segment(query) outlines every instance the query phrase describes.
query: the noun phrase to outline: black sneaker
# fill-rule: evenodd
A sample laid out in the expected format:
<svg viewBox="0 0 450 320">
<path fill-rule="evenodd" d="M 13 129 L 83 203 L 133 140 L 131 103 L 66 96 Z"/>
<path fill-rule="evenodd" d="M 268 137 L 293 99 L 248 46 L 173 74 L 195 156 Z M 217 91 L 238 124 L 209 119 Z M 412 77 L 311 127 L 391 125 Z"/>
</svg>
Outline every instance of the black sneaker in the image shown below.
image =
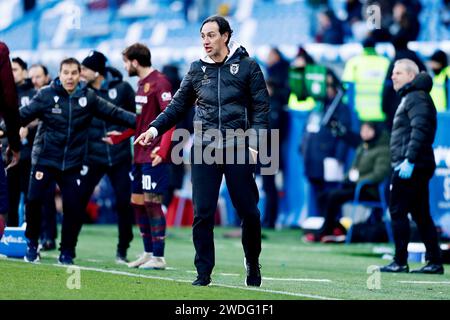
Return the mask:
<svg viewBox="0 0 450 320">
<path fill-rule="evenodd" d="M 411 273 L 433 274 L 444 274 L 444 269 L 442 264 L 428 263 L 424 266 L 422 268 L 416 269 L 411 271 Z"/>
<path fill-rule="evenodd" d="M 246 287 L 247 286 L 251 286 L 260 287 L 262 282 L 261 274 L 260 272 L 261 266 L 257 260 L 255 263 L 251 263 L 247 261 L 245 261 L 245 266 L 247 274 L 245 282 Z"/>
<path fill-rule="evenodd" d="M 196 280 L 192 282 L 192 285 L 195 286 L 207 286 L 211 283 L 211 279 L 209 275 L 198 275 Z"/>
<path fill-rule="evenodd" d="M 34 263 L 39 261 L 40 259 L 40 254 L 38 248 L 38 243 L 33 241 L 29 241 L 27 244 L 27 247 L 26 254 L 24 257 L 24 261 L 31 263 Z"/>
<path fill-rule="evenodd" d="M 73 257 L 69 252 L 62 251 L 58 259 L 58 263 L 62 265 L 72 265 L 74 264 Z"/>
<path fill-rule="evenodd" d="M 403 265 L 399 265 L 398 263 L 394 261 L 388 265 L 381 267 L 380 268 L 380 272 L 400 273 L 408 273 L 409 271 L 409 267 L 407 264 Z"/>
<path fill-rule="evenodd" d="M 116 260 L 115 260 L 117 264 L 125 264 L 129 263 L 129 259 L 128 261 L 126 252 L 122 252 L 118 250 L 116 254 Z"/>
</svg>

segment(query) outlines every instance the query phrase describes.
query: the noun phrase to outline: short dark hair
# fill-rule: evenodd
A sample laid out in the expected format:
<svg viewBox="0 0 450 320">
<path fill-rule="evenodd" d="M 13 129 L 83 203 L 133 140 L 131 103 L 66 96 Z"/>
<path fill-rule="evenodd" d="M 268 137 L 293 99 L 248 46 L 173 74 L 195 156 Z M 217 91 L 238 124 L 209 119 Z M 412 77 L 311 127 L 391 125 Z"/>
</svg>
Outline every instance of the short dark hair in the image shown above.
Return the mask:
<svg viewBox="0 0 450 320">
<path fill-rule="evenodd" d="M 136 43 L 134 44 L 129 46 L 122 51 L 122 55 L 125 57 L 129 60 L 137 60 L 139 64 L 143 67 L 150 67 L 152 66 L 151 59 L 151 53 L 149 48 L 145 45 L 141 43 Z"/>
<path fill-rule="evenodd" d="M 40 67 L 43 71 L 43 72 L 46 77 L 49 73 L 48 74 L 48 69 L 45 65 L 38 63 L 37 64 L 33 64 L 30 68 L 30 69 L 36 67 Z"/>
<path fill-rule="evenodd" d="M 233 33 L 233 31 L 230 26 L 229 22 L 223 17 L 222 16 L 214 15 L 216 16 L 211 16 L 207 18 L 207 19 L 203 21 L 200 29 L 200 33 L 205 24 L 211 22 L 215 22 L 218 24 L 219 28 L 219 32 L 222 36 L 224 33 L 228 33 L 228 38 L 226 44 L 227 45 L 228 45 L 230 40 Z"/>
<path fill-rule="evenodd" d="M 26 62 L 19 57 L 14 57 L 13 59 L 12 57 L 12 62 L 14 62 L 20 65 L 20 66 L 23 70 L 27 70 L 28 66 Z"/>
<path fill-rule="evenodd" d="M 76 59 L 72 57 L 70 57 L 62 60 L 60 64 L 60 72 L 61 70 L 63 65 L 72 64 L 73 64 L 77 65 L 79 73 L 80 71 L 81 73 L 81 66 L 80 62 Z"/>
</svg>

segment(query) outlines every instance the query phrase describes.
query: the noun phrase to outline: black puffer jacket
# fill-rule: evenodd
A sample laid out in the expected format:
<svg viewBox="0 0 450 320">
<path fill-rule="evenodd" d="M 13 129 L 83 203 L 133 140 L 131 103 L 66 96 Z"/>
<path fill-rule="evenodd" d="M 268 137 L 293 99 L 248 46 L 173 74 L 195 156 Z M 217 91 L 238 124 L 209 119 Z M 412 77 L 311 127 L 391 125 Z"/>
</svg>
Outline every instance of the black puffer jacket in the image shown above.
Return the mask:
<svg viewBox="0 0 450 320">
<path fill-rule="evenodd" d="M 57 78 L 49 86 L 43 87 L 28 105 L 20 108 L 21 124 L 25 125 L 38 117 L 41 121 L 34 143 L 32 154 L 32 165 L 38 164 L 53 167 L 63 171 L 75 167 L 80 167 L 86 151 L 88 131 L 94 116 L 131 128 L 135 128 L 135 115 L 116 107 L 107 101 L 97 96 L 95 92 L 83 83 L 79 84 L 77 89 L 70 97 Z"/>
<path fill-rule="evenodd" d="M 127 161 L 131 163 L 131 146 L 129 140 L 124 141 L 116 145 L 109 145 L 102 141 L 102 138 L 106 136 L 107 132 L 115 130 L 121 132 L 125 130 L 125 127 L 94 117 L 91 123 L 89 130 L 88 145 L 86 159 L 86 164 L 97 164 L 113 166 L 120 162 Z M 128 82 L 123 81 L 122 74 L 116 69 L 111 67 L 107 67 L 107 72 L 104 83 L 99 90 L 93 89 L 99 96 L 112 103 L 118 107 L 131 112 L 135 113 L 135 94 L 133 89 Z"/>
<path fill-rule="evenodd" d="M 434 154 L 432 146 L 435 137 L 437 122 L 436 109 L 429 94 L 432 87 L 432 79 L 427 73 L 421 72 L 411 83 L 407 84 L 398 91 L 402 98 L 401 102 L 395 114 L 391 136 L 390 144 L 391 154 L 391 165 L 394 167 L 401 163 L 406 158 L 418 168 L 422 168 L 435 169 L 435 163 Z"/>
<path fill-rule="evenodd" d="M 251 58 L 243 47 L 234 42 L 230 42 L 230 51 L 229 58 L 222 64 L 215 63 L 211 58 L 207 57 L 192 63 L 189 71 L 182 81 L 180 88 L 169 105 L 150 125 L 158 130 L 159 136 L 175 125 L 186 115 L 191 107 L 196 104 L 194 122 L 201 122 L 202 126 L 201 132 L 195 125 L 196 139 L 201 134 L 208 138 L 205 132 L 210 129 L 219 129 L 225 138 L 227 129 L 268 129 L 269 98 L 263 74 L 258 64 Z M 257 148 L 257 144 L 252 144 L 252 148 Z"/>
</svg>

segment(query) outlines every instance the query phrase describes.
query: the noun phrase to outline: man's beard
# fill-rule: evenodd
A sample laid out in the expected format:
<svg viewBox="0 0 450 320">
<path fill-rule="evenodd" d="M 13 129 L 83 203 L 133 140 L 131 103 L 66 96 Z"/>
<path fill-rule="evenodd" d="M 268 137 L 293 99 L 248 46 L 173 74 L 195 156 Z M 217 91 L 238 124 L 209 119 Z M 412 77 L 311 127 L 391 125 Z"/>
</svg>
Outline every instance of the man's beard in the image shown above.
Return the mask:
<svg viewBox="0 0 450 320">
<path fill-rule="evenodd" d="M 131 66 L 128 72 L 128 75 L 131 77 L 136 76 L 138 75 L 137 70 L 137 69 Z"/>
</svg>

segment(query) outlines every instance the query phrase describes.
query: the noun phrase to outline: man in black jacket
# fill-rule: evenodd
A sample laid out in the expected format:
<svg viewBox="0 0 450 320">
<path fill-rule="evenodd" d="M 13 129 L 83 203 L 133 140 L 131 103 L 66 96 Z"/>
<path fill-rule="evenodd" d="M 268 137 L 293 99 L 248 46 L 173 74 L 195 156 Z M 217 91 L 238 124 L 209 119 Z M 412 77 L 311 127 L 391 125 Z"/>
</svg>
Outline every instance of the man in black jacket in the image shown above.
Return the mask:
<svg viewBox="0 0 450 320">
<path fill-rule="evenodd" d="M 95 117 L 92 121 L 89 131 L 88 145 L 87 152 L 81 173 L 82 177 L 80 187 L 82 194 L 82 207 L 86 207 L 95 188 L 104 175 L 108 176 L 115 195 L 118 218 L 119 242 L 117 247 L 116 258 L 116 263 L 127 263 L 126 256 L 129 245 L 133 238 L 132 228 L 133 224 L 133 212 L 130 204 L 131 190 L 131 181 L 130 177 L 131 167 L 131 146 L 129 140 L 113 145 L 106 144 L 102 139 L 108 132 L 117 131 L 122 132 L 127 128 L 99 119 Z M 95 91 L 97 95 L 125 110 L 135 113 L 135 93 L 129 83 L 122 80 L 122 74 L 117 70 L 111 67 L 106 67 L 106 58 L 101 52 L 93 51 L 81 62 L 81 78 L 87 82 L 89 87 Z"/>
<path fill-rule="evenodd" d="M 409 268 L 407 263 L 408 253 L 407 249 L 410 235 L 408 212 L 416 223 L 422 239 L 426 247 L 426 255 L 427 265 L 411 272 L 416 273 L 444 274 L 436 229 L 430 213 L 429 202 L 429 181 L 433 175 L 436 166 L 432 144 L 434 140 L 437 124 L 436 109 L 429 94 L 432 87 L 431 77 L 425 72 L 419 73 L 418 67 L 411 59 L 400 59 L 395 64 L 392 74 L 393 87 L 400 95 L 402 99 L 394 118 L 390 144 L 391 154 L 391 165 L 393 169 L 389 209 L 391 216 L 396 250 L 393 263 L 380 268 L 380 272 L 409 272 Z"/>
<path fill-rule="evenodd" d="M 214 214 L 216 209 L 220 185 L 224 174 L 233 204 L 242 220 L 242 241 L 245 254 L 247 275 L 245 285 L 259 287 L 261 283 L 259 259 L 261 248 L 261 231 L 260 214 L 257 205 L 259 195 L 254 179 L 255 166 L 251 163 L 240 164 L 230 163 L 228 156 L 225 161 L 208 164 L 196 158 L 197 154 L 196 150 L 207 150 L 209 146 L 212 153 L 225 155 L 230 149 L 237 149 L 238 157 L 244 155 L 246 160 L 257 159 L 257 140 L 253 134 L 248 144 L 234 144 L 234 139 L 218 138 L 211 145 L 211 131 L 226 136 L 226 130 L 249 129 L 256 131 L 268 128 L 269 98 L 264 78 L 260 68 L 243 47 L 234 42 L 230 42 L 232 31 L 227 20 L 218 16 L 213 16 L 204 21 L 200 30 L 206 57 L 192 63 L 189 71 L 182 81 L 180 88 L 167 108 L 150 124 L 150 128 L 136 139 L 135 143 L 146 145 L 155 137 L 167 131 L 186 115 L 190 108 L 196 103 L 194 134 L 194 146 L 191 151 L 192 167 L 193 200 L 194 206 L 193 239 L 196 252 L 195 260 L 198 276 L 193 285 L 207 286 L 211 281 L 210 276 L 215 263 L 213 233 L 214 223 Z M 224 146 L 229 147 L 224 153 Z M 202 124 L 199 130 L 197 123 Z"/>
<path fill-rule="evenodd" d="M 413 61 L 418 65 L 419 71 L 426 71 L 426 67 L 415 52 L 409 49 L 408 48 L 408 38 L 400 36 L 397 36 L 392 38 L 392 43 L 395 49 L 395 55 L 389 66 L 384 84 L 382 98 L 382 109 L 386 116 L 386 124 L 389 131 L 393 130 L 392 129 L 393 121 L 395 113 L 397 108 L 400 103 L 401 97 L 397 95 L 394 89 L 391 77 L 395 62 L 401 59 L 409 59 Z"/>
<path fill-rule="evenodd" d="M 61 190 L 63 201 L 63 215 L 59 263 L 64 264 L 73 264 L 77 239 L 81 227 L 82 213 L 79 188 L 80 182 L 80 171 L 91 121 L 94 116 L 131 128 L 135 127 L 135 115 L 116 107 L 107 101 L 97 96 L 95 92 L 84 84 L 79 82 L 81 66 L 75 58 L 68 58 L 61 61 L 59 77 L 53 81 L 51 85 L 41 89 L 28 105 L 19 109 L 23 126 L 38 117 L 41 121 L 35 140 L 32 153 L 32 168 L 26 213 L 27 228 L 25 234 L 28 239 L 28 247 L 24 259 L 28 262 L 39 261 L 38 243 L 41 219 L 42 197 L 49 184 L 56 180 Z"/>
</svg>

